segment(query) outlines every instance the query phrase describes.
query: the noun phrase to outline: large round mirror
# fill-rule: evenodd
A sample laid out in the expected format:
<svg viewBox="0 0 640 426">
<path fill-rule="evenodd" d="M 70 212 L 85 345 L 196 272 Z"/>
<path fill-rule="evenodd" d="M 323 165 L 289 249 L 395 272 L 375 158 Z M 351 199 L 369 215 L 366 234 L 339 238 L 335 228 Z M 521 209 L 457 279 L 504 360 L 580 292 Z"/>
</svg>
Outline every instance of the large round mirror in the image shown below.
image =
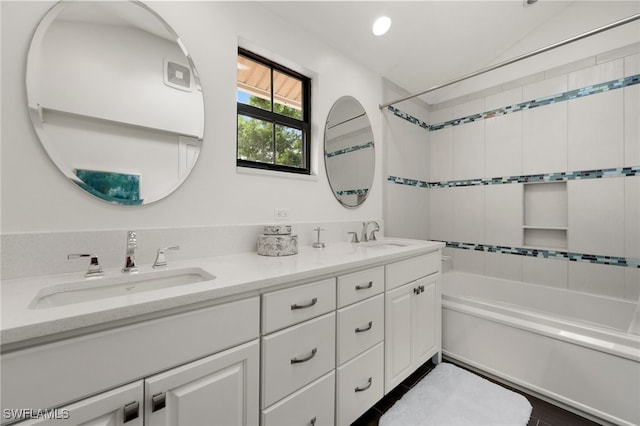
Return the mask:
<svg viewBox="0 0 640 426">
<path fill-rule="evenodd" d="M 60 1 L 46 14 L 37 28 L 29 50 L 26 81 L 29 112 L 40 141 L 55 164 L 74 184 L 102 200 L 118 204 L 135 205 L 154 202 L 173 192 L 187 177 L 195 164 L 200 152 L 204 130 L 204 111 L 203 98 L 198 75 L 191 59 L 179 38 L 166 22 L 144 4 L 134 1 Z"/>
<path fill-rule="evenodd" d="M 328 116 L 325 128 L 324 148 L 325 154 L 325 165 L 328 178 L 333 193 L 339 202 L 346 207 L 356 207 L 363 203 L 367 197 L 373 182 L 375 167 L 375 151 L 373 133 L 368 117 L 365 110 L 358 100 L 350 96 L 345 96 L 338 99 L 334 104 Z"/>
</svg>

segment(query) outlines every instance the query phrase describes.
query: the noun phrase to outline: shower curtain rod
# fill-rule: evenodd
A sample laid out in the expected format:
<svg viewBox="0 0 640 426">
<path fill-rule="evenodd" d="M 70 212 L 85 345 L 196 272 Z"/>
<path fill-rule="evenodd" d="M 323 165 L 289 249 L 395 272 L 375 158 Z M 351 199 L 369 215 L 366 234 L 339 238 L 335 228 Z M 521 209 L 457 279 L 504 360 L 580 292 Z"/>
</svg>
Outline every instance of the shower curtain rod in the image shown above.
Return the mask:
<svg viewBox="0 0 640 426">
<path fill-rule="evenodd" d="M 479 70 L 474 72 L 435 86 L 415 94 L 403 97 L 387 103 L 379 105 L 380 110 L 390 106 L 434 91 L 477 76 L 531 57 L 582 39 L 626 24 L 640 19 L 640 14 L 636 14 L 630 16 L 584 33 L 550 45 L 530 52 L 506 61 Z"/>
</svg>

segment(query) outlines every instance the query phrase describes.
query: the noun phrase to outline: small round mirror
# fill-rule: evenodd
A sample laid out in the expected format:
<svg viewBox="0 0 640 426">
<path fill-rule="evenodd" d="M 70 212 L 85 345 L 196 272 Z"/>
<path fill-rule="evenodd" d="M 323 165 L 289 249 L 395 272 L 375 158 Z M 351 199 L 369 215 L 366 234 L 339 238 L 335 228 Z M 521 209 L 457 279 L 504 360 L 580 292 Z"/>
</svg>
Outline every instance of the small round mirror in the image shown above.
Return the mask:
<svg viewBox="0 0 640 426">
<path fill-rule="evenodd" d="M 136 205 L 154 202 L 173 192 L 188 176 L 198 158 L 204 134 L 204 103 L 198 75 L 190 57 L 176 34 L 162 18 L 144 4 L 136 1 L 110 2 L 60 1 L 44 16 L 33 37 L 28 56 L 26 81 L 29 112 L 40 141 L 53 162 L 74 184 L 102 200 L 118 204 Z"/>
<path fill-rule="evenodd" d="M 373 182 L 375 167 L 375 150 L 372 127 L 365 110 L 358 100 L 350 96 L 345 96 L 338 99 L 334 104 L 328 116 L 325 128 L 324 149 L 326 170 L 329 182 L 334 195 L 340 203 L 346 207 L 356 207 L 363 203 L 367 197 Z"/>
</svg>

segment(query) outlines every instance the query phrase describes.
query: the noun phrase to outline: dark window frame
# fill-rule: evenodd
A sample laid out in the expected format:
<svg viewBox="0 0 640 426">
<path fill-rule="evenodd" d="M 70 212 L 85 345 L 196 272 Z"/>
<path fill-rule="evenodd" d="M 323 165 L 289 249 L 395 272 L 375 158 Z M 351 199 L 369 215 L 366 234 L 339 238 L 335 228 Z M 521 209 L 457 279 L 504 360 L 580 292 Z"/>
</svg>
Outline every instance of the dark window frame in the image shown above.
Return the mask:
<svg viewBox="0 0 640 426">
<path fill-rule="evenodd" d="M 298 167 L 238 159 L 238 122 L 236 122 L 236 166 L 241 167 L 311 175 L 311 141 L 310 137 L 311 123 L 311 79 L 306 76 L 247 50 L 238 47 L 238 56 L 243 56 L 269 68 L 271 72 L 271 104 L 273 110 L 274 97 L 273 76 L 274 70 L 299 80 L 302 82 L 302 120 L 297 119 L 242 103 L 237 102 L 237 120 L 240 115 L 262 120 L 272 123 L 274 128 L 273 139 L 275 161 L 276 126 L 280 125 L 300 130 L 302 134 L 302 155 L 305 167 Z"/>
</svg>

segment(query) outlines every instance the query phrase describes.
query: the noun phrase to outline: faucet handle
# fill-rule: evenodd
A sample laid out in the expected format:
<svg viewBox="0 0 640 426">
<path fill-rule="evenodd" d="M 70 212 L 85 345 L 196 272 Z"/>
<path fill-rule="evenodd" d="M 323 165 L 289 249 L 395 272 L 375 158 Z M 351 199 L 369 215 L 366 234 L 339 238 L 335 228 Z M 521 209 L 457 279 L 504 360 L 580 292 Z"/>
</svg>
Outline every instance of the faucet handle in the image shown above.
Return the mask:
<svg viewBox="0 0 640 426">
<path fill-rule="evenodd" d="M 357 232 L 347 232 L 348 235 L 352 235 L 351 242 L 354 243 L 358 243 L 360 242 L 358 238 Z"/>
<path fill-rule="evenodd" d="M 68 254 L 67 258 L 70 260 L 79 258 L 84 257 L 90 257 L 90 264 L 88 269 L 86 273 L 85 272 L 85 277 L 89 278 L 90 277 L 102 276 L 104 273 L 99 263 L 98 256 L 95 254 L 78 254 L 74 253 L 72 254 Z"/>
<path fill-rule="evenodd" d="M 156 259 L 153 265 L 153 268 L 166 267 L 167 265 L 165 253 L 168 250 L 179 250 L 181 246 L 175 245 L 177 246 L 173 246 L 161 248 L 160 247 L 157 251 Z"/>
</svg>

